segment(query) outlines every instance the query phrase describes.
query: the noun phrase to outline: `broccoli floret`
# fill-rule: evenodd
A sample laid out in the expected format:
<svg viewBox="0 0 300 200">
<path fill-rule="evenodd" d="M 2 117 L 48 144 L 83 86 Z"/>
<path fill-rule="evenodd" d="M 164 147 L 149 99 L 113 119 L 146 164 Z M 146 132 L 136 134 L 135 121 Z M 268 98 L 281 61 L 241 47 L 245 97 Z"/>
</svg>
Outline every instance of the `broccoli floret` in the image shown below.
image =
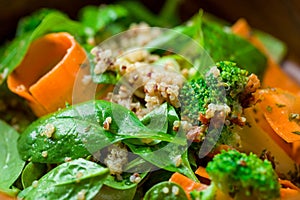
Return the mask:
<svg viewBox="0 0 300 200">
<path fill-rule="evenodd" d="M 273 169 L 271 163 L 267 160 L 261 160 L 259 157 L 252 153 L 249 154 L 241 153 L 235 150 L 230 150 L 228 151 L 223 151 L 215 156 L 207 165 L 206 170 L 211 179 L 212 183 L 207 189 L 200 192 L 193 191 L 191 196 L 195 199 L 206 200 L 211 200 L 215 198 L 218 190 L 227 195 L 235 199 L 248 199 L 269 200 L 278 199 L 280 196 L 280 186 L 277 175 Z"/>
<path fill-rule="evenodd" d="M 202 126 L 208 125 L 211 119 L 217 115 L 225 116 L 224 128 L 224 132 L 229 133 L 230 137 L 223 135 L 223 140 L 227 145 L 225 137 L 231 140 L 236 135 L 231 133 L 231 129 L 236 125 L 242 126 L 245 125 L 245 118 L 241 116 L 244 108 L 249 106 L 251 102 L 251 95 L 260 86 L 258 78 L 254 74 L 249 75 L 248 71 L 240 68 L 236 63 L 225 61 L 221 61 L 216 64 L 216 66 L 210 68 L 210 70 L 206 72 L 204 76 L 193 79 L 185 83 L 181 89 L 179 97 L 181 104 L 181 114 L 182 120 L 190 121 L 193 125 Z M 204 128 L 200 130 L 206 130 Z"/>
</svg>

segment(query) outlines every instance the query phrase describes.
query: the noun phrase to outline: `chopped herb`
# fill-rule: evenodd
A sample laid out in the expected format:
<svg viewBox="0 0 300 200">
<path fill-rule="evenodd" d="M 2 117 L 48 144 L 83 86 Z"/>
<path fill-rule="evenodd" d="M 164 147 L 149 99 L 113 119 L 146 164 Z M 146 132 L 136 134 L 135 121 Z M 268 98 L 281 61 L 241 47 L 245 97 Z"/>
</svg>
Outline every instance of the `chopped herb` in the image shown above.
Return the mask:
<svg viewBox="0 0 300 200">
<path fill-rule="evenodd" d="M 289 121 L 294 121 L 298 123 L 300 120 L 300 114 L 296 113 L 290 113 L 289 116 Z"/>
<path fill-rule="evenodd" d="M 276 103 L 276 106 L 280 108 L 283 107 L 287 106 L 284 104 Z"/>
<path fill-rule="evenodd" d="M 300 131 L 293 131 L 292 133 L 299 135 L 300 135 Z"/>
<path fill-rule="evenodd" d="M 272 111 L 272 107 L 271 106 L 267 106 L 266 108 L 269 113 L 273 112 Z"/>
</svg>

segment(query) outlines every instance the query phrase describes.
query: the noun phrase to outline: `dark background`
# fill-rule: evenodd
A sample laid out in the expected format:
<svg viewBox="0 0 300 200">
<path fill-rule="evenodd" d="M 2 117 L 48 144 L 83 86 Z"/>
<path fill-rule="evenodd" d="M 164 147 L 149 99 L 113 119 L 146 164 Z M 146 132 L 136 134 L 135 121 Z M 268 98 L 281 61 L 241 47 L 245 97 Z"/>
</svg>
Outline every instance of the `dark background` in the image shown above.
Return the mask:
<svg viewBox="0 0 300 200">
<path fill-rule="evenodd" d="M 250 25 L 269 33 L 286 42 L 289 52 L 288 59 L 296 61 L 300 63 L 300 0 L 197 0 L 181 0 L 181 5 L 179 9 L 179 14 L 182 21 L 184 21 L 194 14 L 201 8 L 232 23 L 241 17 L 246 18 Z M 49 7 L 59 9 L 67 13 L 71 18 L 75 19 L 78 11 L 82 6 L 90 4 L 97 5 L 104 3 L 111 3 L 117 1 L 84 0 L 0 0 L 0 44 L 14 37 L 15 29 L 18 21 L 21 17 L 29 14 L 36 9 L 43 7 Z M 158 13 L 164 2 L 163 0 L 158 1 L 152 0 L 142 0 L 143 3 L 154 12 Z"/>
</svg>

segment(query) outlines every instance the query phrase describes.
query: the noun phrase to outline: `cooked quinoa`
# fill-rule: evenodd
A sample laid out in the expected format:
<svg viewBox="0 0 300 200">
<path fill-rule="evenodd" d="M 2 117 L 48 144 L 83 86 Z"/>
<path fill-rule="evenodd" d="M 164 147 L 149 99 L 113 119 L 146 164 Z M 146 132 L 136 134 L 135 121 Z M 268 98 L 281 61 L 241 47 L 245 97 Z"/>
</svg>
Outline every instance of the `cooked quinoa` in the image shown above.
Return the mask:
<svg viewBox="0 0 300 200">
<path fill-rule="evenodd" d="M 175 70 L 176 66 L 168 63 L 158 66 L 155 62 L 160 58 L 156 55 L 151 55 L 147 50 L 139 49 L 141 50 L 132 51 L 127 53 L 123 56 L 115 60 L 115 62 L 107 67 L 106 70 L 111 70 L 118 71 L 122 76 L 119 87 L 112 92 L 108 94 L 107 99 L 111 101 L 119 104 L 135 112 L 140 117 L 157 107 L 163 103 L 168 102 L 176 108 L 180 107 L 180 103 L 178 97 L 179 91 L 183 84 L 184 78 L 181 73 Z M 144 105 L 135 99 L 141 99 L 146 104 Z M 99 55 L 96 51 L 98 49 L 94 49 L 94 54 Z M 98 51 L 103 52 L 101 48 Z M 115 59 L 108 59 L 111 61 Z M 101 60 L 100 58 L 95 60 Z"/>
<path fill-rule="evenodd" d="M 104 162 L 109 169 L 111 174 L 115 175 L 118 177 L 122 174 L 123 170 L 123 166 L 127 163 L 128 159 L 128 151 L 125 146 L 124 146 L 121 144 L 113 144 L 108 148 L 108 152 L 107 156 L 104 160 Z"/>
</svg>

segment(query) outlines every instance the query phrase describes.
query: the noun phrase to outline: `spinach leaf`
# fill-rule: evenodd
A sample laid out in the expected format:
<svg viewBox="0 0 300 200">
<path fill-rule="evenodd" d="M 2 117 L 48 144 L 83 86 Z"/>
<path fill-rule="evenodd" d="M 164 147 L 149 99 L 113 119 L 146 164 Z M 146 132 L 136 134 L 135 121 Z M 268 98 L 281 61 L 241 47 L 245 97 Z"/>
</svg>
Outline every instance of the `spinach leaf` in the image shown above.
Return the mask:
<svg viewBox="0 0 300 200">
<path fill-rule="evenodd" d="M 128 18 L 131 22 L 140 22 L 142 21 L 147 23 L 153 26 L 159 26 L 164 27 L 169 25 L 172 24 L 172 21 L 169 21 L 159 17 L 153 13 L 140 2 L 138 1 L 129 0 L 127 1 L 123 1 L 119 2 L 119 4 L 127 9 L 128 13 L 130 13 L 130 14 Z"/>
<path fill-rule="evenodd" d="M 109 173 L 109 170 L 93 162 L 88 161 L 83 159 L 79 159 L 64 163 L 58 166 L 49 172 L 45 175 L 38 181 L 36 185 L 28 187 L 19 194 L 18 197 L 28 199 L 26 200 L 39 199 L 72 199 L 76 200 L 83 196 L 85 200 L 86 199 L 92 199 L 98 192 L 102 186 L 105 179 Z"/>
<path fill-rule="evenodd" d="M 182 144 L 183 142 L 179 138 L 175 138 L 167 133 L 152 131 L 142 124 L 135 114 L 120 105 L 101 100 L 96 100 L 83 103 L 62 110 L 53 114 L 48 115 L 39 119 L 31 124 L 22 134 L 18 142 L 18 149 L 21 156 L 24 160 L 31 160 L 32 162 L 49 163 L 60 163 L 69 158 L 74 159 L 87 156 L 109 145 L 122 140 L 136 138 L 147 138 Z M 103 123 L 109 118 L 113 119 L 109 125 L 109 130 L 103 129 Z M 49 127 L 51 132 L 47 134 Z"/>
<path fill-rule="evenodd" d="M 53 32 L 59 32 L 64 31 L 68 32 L 74 36 L 80 43 L 85 43 L 85 38 L 89 37 L 89 28 L 83 25 L 78 22 L 71 20 L 63 14 L 59 12 L 52 12 L 45 16 L 38 26 L 33 30 L 25 33 L 18 37 L 16 37 L 6 49 L 4 53 L 0 59 L 0 85 L 4 81 L 11 72 L 20 64 L 24 57 L 32 41 L 48 33 Z"/>
<path fill-rule="evenodd" d="M 215 62 L 226 60 L 235 62 L 250 72 L 255 74 L 261 77 L 266 67 L 267 60 L 263 53 L 261 52 L 248 41 L 230 32 L 228 28 L 217 25 L 217 24 L 202 22 L 203 44 L 204 49 L 211 55 Z"/>
<path fill-rule="evenodd" d="M 17 148 L 17 141 L 19 137 L 19 134 L 11 127 L 4 122 L 0 120 L 0 128 L 1 132 L 0 137 L 0 147 L 1 145 L 0 152 L 0 188 L 4 189 L 8 188 L 14 183 L 21 173 L 22 170 L 25 164 L 25 162 L 24 161 L 20 159 Z"/>
<path fill-rule="evenodd" d="M 287 52 L 287 48 L 286 44 L 273 36 L 266 33 L 258 30 L 254 30 L 254 34 L 256 35 L 266 48 L 272 58 L 278 63 L 280 63 L 285 56 Z"/>
<path fill-rule="evenodd" d="M 26 33 L 29 32 L 33 31 L 42 21 L 48 14 L 53 13 L 55 12 L 60 13 L 58 10 L 43 8 L 33 13 L 29 16 L 27 16 L 19 20 L 16 32 L 16 37 L 21 36 Z"/>
<path fill-rule="evenodd" d="M 128 11 L 123 7 L 120 5 L 103 5 L 99 7 L 93 6 L 87 6 L 80 10 L 79 19 L 80 22 L 89 27 L 90 27 L 96 32 L 111 24 L 113 22 L 128 15 Z"/>
<path fill-rule="evenodd" d="M 96 195 L 94 199 L 97 200 L 132 200 L 134 197 L 136 192 L 137 186 L 135 185 L 134 187 L 127 189 L 117 189 L 103 185 L 103 186 L 100 190 L 98 194 Z"/>
<path fill-rule="evenodd" d="M 147 114 L 141 119 L 141 122 L 150 129 L 154 131 L 156 131 L 167 132 L 168 130 L 168 105 L 169 104 L 165 103 L 160 106 Z"/>
<path fill-rule="evenodd" d="M 180 128 L 178 132 L 173 130 L 173 125 L 175 121 L 179 121 L 179 118 L 174 108 L 167 104 L 167 124 L 168 130 L 167 132 L 171 135 L 175 135 L 175 138 L 185 142 L 185 144 L 167 143 L 169 142 L 161 142 L 154 145 L 142 145 L 130 142 L 132 140 L 125 140 L 124 142 L 130 149 L 133 153 L 138 155 L 145 160 L 152 164 L 169 171 L 182 173 L 196 181 L 197 179 L 189 164 L 187 153 L 187 141 L 184 133 Z M 164 103 L 160 109 L 165 108 Z M 164 121 L 162 117 L 162 121 Z"/>
<path fill-rule="evenodd" d="M 33 181 L 40 179 L 45 173 L 46 175 L 47 169 L 47 165 L 45 164 L 29 162 L 25 167 L 23 171 L 22 170 L 21 179 L 23 188 L 26 188 L 32 185 Z"/>
<path fill-rule="evenodd" d="M 136 154 L 140 156 L 147 161 L 160 168 L 164 169 L 168 171 L 177 172 L 181 173 L 196 181 L 197 181 L 197 179 L 194 174 L 193 170 L 191 168 L 188 160 L 187 151 L 187 147 L 175 144 L 166 143 L 162 142 L 158 144 L 150 146 L 135 145 L 130 143 L 126 143 L 126 144 L 134 154 Z"/>
<path fill-rule="evenodd" d="M 147 192 L 145 195 L 144 200 L 154 200 L 158 199 L 171 200 L 187 200 L 188 198 L 186 195 L 185 191 L 182 188 L 182 187 L 175 183 L 167 181 L 165 181 L 155 185 L 151 188 Z"/>
</svg>

